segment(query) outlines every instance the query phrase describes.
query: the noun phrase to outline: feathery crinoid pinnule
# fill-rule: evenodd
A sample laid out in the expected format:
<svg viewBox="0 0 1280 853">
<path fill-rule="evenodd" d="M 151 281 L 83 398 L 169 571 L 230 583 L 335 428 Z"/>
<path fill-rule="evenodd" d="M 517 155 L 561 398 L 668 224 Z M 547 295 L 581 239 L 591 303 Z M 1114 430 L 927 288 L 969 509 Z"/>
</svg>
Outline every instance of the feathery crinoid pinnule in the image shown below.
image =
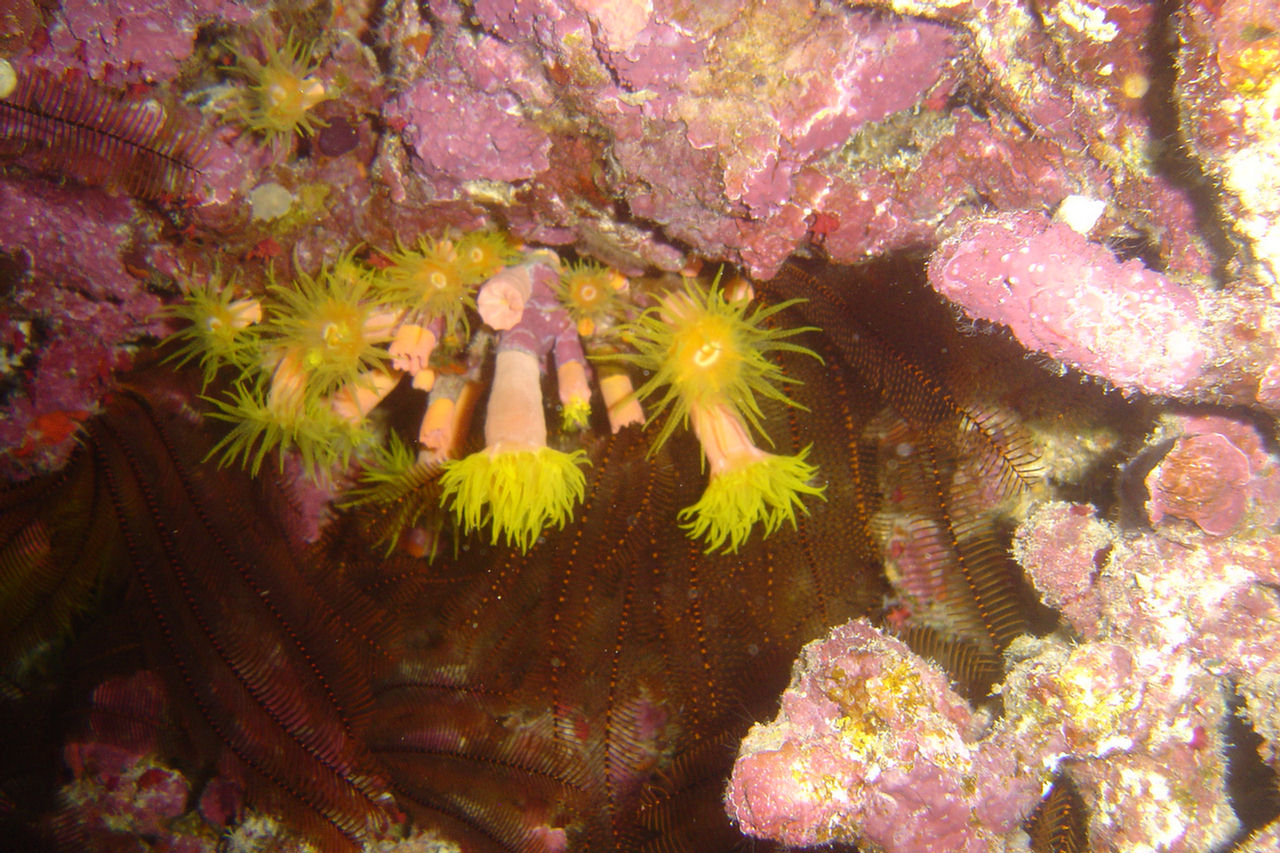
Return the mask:
<svg viewBox="0 0 1280 853">
<path fill-rule="evenodd" d="M 197 127 L 153 100 L 131 101 L 92 81 L 57 76 L 41 68 L 18 68 L 15 89 L 0 100 L 0 163 L 9 162 L 29 171 L 148 199 L 175 201 L 193 196 L 208 148 Z"/>
</svg>

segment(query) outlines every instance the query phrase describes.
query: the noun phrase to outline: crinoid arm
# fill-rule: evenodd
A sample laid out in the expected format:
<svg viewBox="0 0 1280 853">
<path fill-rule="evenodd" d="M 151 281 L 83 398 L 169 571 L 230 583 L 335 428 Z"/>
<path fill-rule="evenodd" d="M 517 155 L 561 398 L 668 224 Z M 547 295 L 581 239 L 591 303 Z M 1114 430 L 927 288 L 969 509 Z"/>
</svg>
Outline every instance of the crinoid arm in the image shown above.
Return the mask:
<svg viewBox="0 0 1280 853">
<path fill-rule="evenodd" d="M 583 450 L 565 453 L 548 447 L 522 447 L 512 449 L 498 445 L 446 464 L 440 479 L 443 502 L 450 507 L 465 530 L 474 531 L 490 525 L 490 543 L 497 544 L 501 538 L 508 545 L 527 551 L 545 528 L 552 524 L 561 529 L 573 515 L 574 508 L 584 498 L 586 477 L 580 467 L 589 463 Z"/>
<path fill-rule="evenodd" d="M 801 496 L 822 496 L 823 487 L 814 483 L 818 470 L 806 460 L 810 448 L 806 447 L 799 454 L 792 456 L 765 454 L 712 477 L 700 500 L 680 512 L 681 526 L 691 538 L 703 540 L 707 551 L 736 552 L 759 523 L 765 536 L 772 534 L 786 521 L 795 526 L 795 510 L 807 513 Z"/>
<path fill-rule="evenodd" d="M 342 502 L 345 507 L 367 506 L 376 508 L 381 515 L 371 529 L 390 555 L 405 533 L 421 524 L 436 528 L 442 526 L 445 516 L 439 500 L 440 487 L 438 481 L 441 469 L 439 462 L 419 460 L 419 454 L 393 433 L 388 442 L 372 450 L 360 476 L 358 485 L 346 494 Z"/>
</svg>

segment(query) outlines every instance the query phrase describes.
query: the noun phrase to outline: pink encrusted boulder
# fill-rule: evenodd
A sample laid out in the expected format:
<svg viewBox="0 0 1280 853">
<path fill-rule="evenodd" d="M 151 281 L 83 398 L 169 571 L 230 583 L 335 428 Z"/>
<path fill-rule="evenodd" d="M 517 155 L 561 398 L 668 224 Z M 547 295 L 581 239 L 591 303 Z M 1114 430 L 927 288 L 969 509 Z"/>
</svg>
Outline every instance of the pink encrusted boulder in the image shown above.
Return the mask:
<svg viewBox="0 0 1280 853">
<path fill-rule="evenodd" d="M 1132 853 L 1196 853 L 1225 847 L 1241 827 L 1227 795 L 1224 724 L 1229 684 L 1245 698 L 1244 715 L 1264 741 L 1259 754 L 1272 765 L 1280 764 L 1280 721 L 1272 698 L 1280 678 L 1280 606 L 1275 597 L 1280 536 L 1214 537 L 1188 525 L 1176 539 L 1116 529 L 1086 505 L 1049 502 L 1036 507 L 1014 536 L 1014 554 L 1047 602 L 1060 607 L 1077 636 L 1019 637 L 1005 651 L 1006 676 L 999 689 L 1004 714 L 990 722 L 951 692 L 939 670 L 863 620 L 843 625 L 804 649 L 775 721 L 753 727 L 741 746 L 725 804 L 744 832 L 799 846 L 840 840 L 884 852 L 1006 851 L 1026 842 L 1020 826 L 1056 773 L 1066 773 L 1084 800 L 1092 849 Z M 1197 418 L 1198 427 L 1208 429 L 1231 430 L 1213 418 Z M 1247 456 L 1257 449 L 1241 436 L 1237 445 Z"/>
<path fill-rule="evenodd" d="M 1097 517 L 1091 505 L 1055 505 L 1054 522 L 1037 528 L 1037 535 L 1020 537 L 1015 540 L 1014 556 L 1020 565 L 1034 574 L 1036 589 L 1044 603 L 1060 612 L 1069 624 L 1086 639 L 1098 639 L 1103 627 L 1103 600 L 1090 581 L 1090 569 L 1112 544 L 1114 531 Z"/>
<path fill-rule="evenodd" d="M 113 83 L 143 81 L 152 82 L 170 79 L 178 73 L 179 66 L 192 55 L 199 25 L 207 21 L 245 23 L 253 17 L 252 5 L 220 0 L 169 0 L 165 2 L 143 2 L 139 0 L 66 0 L 48 30 L 48 43 L 31 58 L 36 65 L 57 70 L 72 68 L 85 70 L 92 78 Z"/>
<path fill-rule="evenodd" d="M 0 362 L 7 362 L 14 389 L 0 415 L 0 473 L 15 480 L 60 467 L 74 446 L 75 424 L 94 411 L 113 383 L 112 373 L 131 364 L 138 342 L 167 332 L 157 315 L 161 303 L 133 274 L 138 269 L 173 269 L 174 255 L 167 245 L 147 245 L 137 232 L 137 204 L 88 190 L 17 179 L 0 181 L 0 253 L 15 259 L 21 272 L 0 301 Z"/>
<path fill-rule="evenodd" d="M 928 266 L 929 283 L 940 293 L 963 308 L 970 317 L 1005 325 L 1026 348 L 1044 353 L 1070 367 L 1104 378 L 1123 391 L 1174 396 L 1187 390 L 1197 378 L 1208 356 L 1198 295 L 1133 260 L 1119 261 L 1106 249 L 1066 226 L 1036 212 L 1014 212 L 974 218 L 936 250 Z"/>
<path fill-rule="evenodd" d="M 1237 532 L 1250 513 L 1259 526 L 1269 526 L 1280 514 L 1280 478 L 1275 461 L 1267 452 L 1257 431 L 1250 425 L 1221 416 L 1173 416 L 1171 426 L 1181 433 L 1163 459 L 1151 470 L 1145 481 L 1150 497 L 1148 508 L 1151 523 L 1157 524 L 1170 517 L 1194 523 L 1206 533 L 1219 536 Z"/>
<path fill-rule="evenodd" d="M 59 810 L 50 820 L 50 829 L 58 848 L 98 853 L 141 849 L 139 838 L 154 839 L 157 850 L 185 850 L 212 853 L 215 845 L 209 836 L 190 833 L 178 820 L 186 812 L 190 791 L 189 781 L 178 771 L 159 763 L 155 757 L 114 746 L 90 741 L 69 743 L 64 750 L 64 758 L 74 778 L 58 792 Z"/>
<path fill-rule="evenodd" d="M 1013 829 L 1038 800 L 1042 781 L 1034 772 L 1020 772 L 1008 751 L 983 748 L 975 738 L 980 723 L 966 702 L 950 688 L 945 673 L 863 619 L 843 625 L 804 649 L 775 721 L 753 727 L 741 745 L 727 795 L 727 810 L 747 834 L 802 846 L 841 840 L 892 853 L 975 853 L 994 849 L 1004 834 Z M 974 781 L 999 779 L 1000 790 L 980 786 Z"/>
<path fill-rule="evenodd" d="M 467 181 L 518 181 L 531 178 L 548 168 L 552 138 L 526 114 L 530 109 L 545 106 L 550 97 L 540 68 L 530 57 L 490 36 L 449 35 L 446 45 L 433 54 L 422 75 L 408 84 L 404 91 L 388 103 L 384 115 L 393 128 L 398 128 L 413 154 L 414 171 L 431 184 L 436 195 L 448 197 Z"/>
</svg>

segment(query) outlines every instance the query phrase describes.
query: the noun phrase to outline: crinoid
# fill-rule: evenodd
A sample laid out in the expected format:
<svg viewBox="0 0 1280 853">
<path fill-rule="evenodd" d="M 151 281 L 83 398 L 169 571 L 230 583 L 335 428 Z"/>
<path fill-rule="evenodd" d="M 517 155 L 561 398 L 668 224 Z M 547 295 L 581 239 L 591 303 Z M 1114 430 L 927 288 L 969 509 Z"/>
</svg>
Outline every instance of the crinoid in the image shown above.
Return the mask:
<svg viewBox="0 0 1280 853">
<path fill-rule="evenodd" d="M 200 771 L 216 767 L 248 792 L 249 802 L 278 814 L 299 831 L 333 850 L 350 849 L 391 820 L 391 798 L 368 755 L 361 728 L 370 708 L 370 674 L 385 657 L 377 640 L 386 613 L 344 585 L 341 574 L 312 574 L 282 528 L 288 515 L 282 494 L 236 470 L 217 470 L 203 462 L 210 439 L 171 406 L 178 400 L 161 373 L 142 381 L 151 399 L 131 390 L 120 392 L 88 426 L 83 449 L 64 475 L 11 492 L 0 506 L 5 521 L 0 549 L 0 609 L 7 627 L 16 613 L 19 647 L 4 643 L 6 673 L 19 689 L 5 692 L 19 706 L 27 684 L 40 676 L 15 664 L 58 633 L 107 576 L 127 587 L 115 611 L 166 689 L 174 727 L 186 735 L 189 751 L 182 762 Z"/>
<path fill-rule="evenodd" d="M 206 141 L 156 102 L 129 102 L 96 83 L 59 78 L 37 67 L 18 70 L 16 89 L 0 101 L 0 163 L 11 162 L 27 170 L 145 198 L 173 200 L 192 195 L 206 155 Z"/>
</svg>

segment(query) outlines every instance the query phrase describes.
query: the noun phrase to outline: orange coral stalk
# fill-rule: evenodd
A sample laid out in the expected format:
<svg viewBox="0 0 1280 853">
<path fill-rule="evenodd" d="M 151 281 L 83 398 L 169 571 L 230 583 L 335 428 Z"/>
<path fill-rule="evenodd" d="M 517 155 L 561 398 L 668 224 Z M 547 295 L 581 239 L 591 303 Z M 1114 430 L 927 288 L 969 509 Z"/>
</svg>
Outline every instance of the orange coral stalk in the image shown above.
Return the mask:
<svg viewBox="0 0 1280 853">
<path fill-rule="evenodd" d="M 746 425 L 735 414 L 731 405 L 723 403 L 708 405 L 694 403 L 690 408 L 690 420 L 707 460 L 712 477 L 764 458 L 768 455 L 752 443 Z"/>
<path fill-rule="evenodd" d="M 389 348 L 393 368 L 408 372 L 417 373 L 427 368 L 432 354 L 438 342 L 437 336 L 429 329 L 416 323 L 404 323 L 396 331 Z"/>
<path fill-rule="evenodd" d="M 634 392 L 634 386 L 628 374 L 620 373 L 602 373 L 597 380 L 604 401 L 612 432 L 616 434 L 624 427 L 634 424 L 644 425 L 645 419 L 643 410 Z"/>
<path fill-rule="evenodd" d="M 443 379 L 433 395 L 419 430 L 419 462 L 438 462 L 458 457 L 462 446 L 462 441 L 470 424 L 480 393 L 480 383 L 451 377 Z"/>
<path fill-rule="evenodd" d="M 486 447 L 535 448 L 546 447 L 547 433 L 542 404 L 540 366 L 534 356 L 519 350 L 507 350 L 497 354 L 493 383 L 486 412 L 485 435 Z"/>
<path fill-rule="evenodd" d="M 299 413 L 303 410 L 307 392 L 308 373 L 304 365 L 304 354 L 301 347 L 290 347 L 281 353 L 273 371 L 267 398 L 268 407 L 272 412 L 282 415 L 291 415 Z"/>
<path fill-rule="evenodd" d="M 360 423 L 368 414 L 399 383 L 400 375 L 380 370 L 373 370 L 363 373 L 359 379 L 348 384 L 334 393 L 330 400 L 330 404 L 334 412 L 345 420 L 354 424 Z"/>
</svg>

